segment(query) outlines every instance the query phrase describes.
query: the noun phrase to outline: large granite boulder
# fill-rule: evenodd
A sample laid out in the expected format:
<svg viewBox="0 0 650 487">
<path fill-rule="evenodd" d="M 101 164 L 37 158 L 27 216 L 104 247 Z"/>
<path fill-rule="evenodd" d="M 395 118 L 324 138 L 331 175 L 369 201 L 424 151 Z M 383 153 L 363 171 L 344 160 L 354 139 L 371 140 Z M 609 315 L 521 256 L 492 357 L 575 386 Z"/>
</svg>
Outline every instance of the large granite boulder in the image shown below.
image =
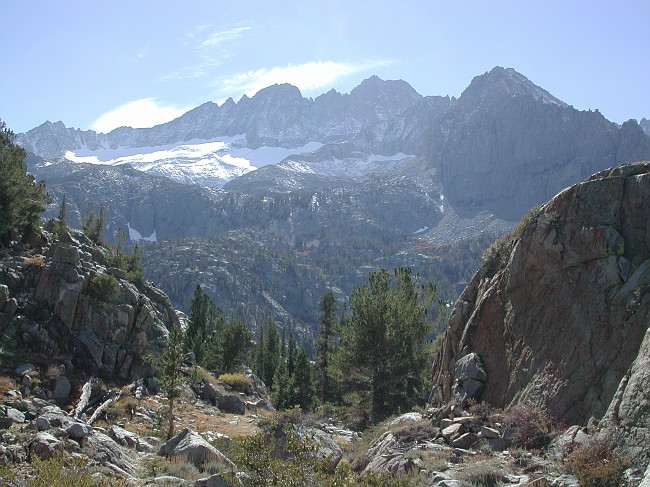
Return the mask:
<svg viewBox="0 0 650 487">
<path fill-rule="evenodd" d="M 236 470 L 235 465 L 223 454 L 204 439 L 197 433 L 185 427 L 180 433 L 169 440 L 159 448 L 158 454 L 174 461 L 180 461 L 194 464 L 198 469 L 206 462 L 217 462 L 222 464 L 232 471 Z"/>
<path fill-rule="evenodd" d="M 20 305 L 25 321 L 20 331 L 20 337 L 26 347 L 34 352 L 57 358 L 62 363 L 67 362 L 88 374 L 108 380 L 126 381 L 151 374 L 151 367 L 145 364 L 144 355 L 162 350 L 171 325 L 178 325 L 178 318 L 166 295 L 148 284 L 130 282 L 124 273 L 107 266 L 110 256 L 106 250 L 93 244 L 81 232 L 71 232 L 40 251 L 39 258 L 0 261 L 0 278 L 5 281 L 0 291 L 1 299 L 8 303 L 16 296 L 29 296 L 29 300 Z M 67 377 L 61 376 L 54 385 L 53 398 L 66 399 L 73 389 Z M 10 322 L 0 322 L 0 332 L 4 333 Z"/>
<path fill-rule="evenodd" d="M 650 162 L 622 166 L 596 174 L 582 183 L 566 189 L 540 208 L 531 212 L 513 233 L 514 237 L 494 248 L 493 257 L 476 274 L 455 305 L 441 350 L 434 364 L 432 402 L 444 402 L 453 399 L 457 361 L 472 352 L 480 354 L 487 377 L 481 399 L 499 407 L 528 402 L 546 407 L 553 416 L 569 424 L 585 425 L 589 419 L 607 417 L 610 425 L 619 421 L 629 429 L 621 429 L 617 441 L 631 445 L 648 439 L 647 406 L 640 391 L 648 389 L 646 337 L 650 310 Z"/>
</svg>

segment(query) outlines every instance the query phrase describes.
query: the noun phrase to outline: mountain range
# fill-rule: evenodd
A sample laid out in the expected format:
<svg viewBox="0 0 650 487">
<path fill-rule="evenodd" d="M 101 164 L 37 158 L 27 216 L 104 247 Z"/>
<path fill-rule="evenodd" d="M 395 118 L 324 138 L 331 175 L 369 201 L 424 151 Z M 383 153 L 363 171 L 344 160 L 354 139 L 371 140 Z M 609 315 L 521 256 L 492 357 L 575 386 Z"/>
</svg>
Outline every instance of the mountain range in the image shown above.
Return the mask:
<svg viewBox="0 0 650 487">
<path fill-rule="evenodd" d="M 623 163 L 650 158 L 650 138 L 644 131 L 648 121 L 628 121 L 620 126 L 605 119 L 598 111 L 579 111 L 544 90 L 513 69 L 497 67 L 475 78 L 459 97 L 422 96 L 404 81 L 385 81 L 373 76 L 345 95 L 332 90 L 313 99 L 304 98 L 295 86 L 277 84 L 236 102 L 230 98 L 220 106 L 210 101 L 167 123 L 148 129 L 118 128 L 107 134 L 68 128 L 62 122 L 42 124 L 17 138 L 30 153 L 29 170 L 46 181 L 54 200 L 48 214 L 53 217 L 62 195 L 66 194 L 71 225 L 78 225 L 84 214 L 103 203 L 107 212 L 106 238 L 113 241 L 118 226 L 126 230 L 131 240 L 159 241 L 145 248 L 145 257 L 157 255 L 152 275 L 173 275 L 178 263 L 160 258 L 161 247 L 178 258 L 179 238 L 200 239 L 193 274 L 184 278 L 203 281 L 217 303 L 221 300 L 215 283 L 225 275 L 209 271 L 212 239 L 231 242 L 224 249 L 243 247 L 252 231 L 256 242 L 271 244 L 259 252 L 307 265 L 320 280 L 319 289 L 341 288 L 345 293 L 371 269 L 391 264 L 404 265 L 412 262 L 428 278 L 446 273 L 432 270 L 456 241 L 482 241 L 481 245 L 467 243 L 467 262 L 475 266 L 491 235 L 505 232 L 531 207 L 551 198 L 560 190 L 600 170 Z M 271 301 L 261 297 L 265 293 L 290 317 L 307 304 L 298 300 L 290 307 L 286 291 L 259 281 L 260 310 Z M 466 281 L 461 269 L 444 284 L 453 300 Z M 188 300 L 186 293 L 171 296 L 177 306 L 186 307 Z M 315 320 L 314 314 L 297 320 L 303 323 Z M 280 245 L 286 257 L 270 251 Z M 234 289 L 241 284 L 230 272 Z M 277 262 L 269 262 L 270 268 L 283 269 Z M 227 259 L 239 259 L 235 249 Z"/>
</svg>

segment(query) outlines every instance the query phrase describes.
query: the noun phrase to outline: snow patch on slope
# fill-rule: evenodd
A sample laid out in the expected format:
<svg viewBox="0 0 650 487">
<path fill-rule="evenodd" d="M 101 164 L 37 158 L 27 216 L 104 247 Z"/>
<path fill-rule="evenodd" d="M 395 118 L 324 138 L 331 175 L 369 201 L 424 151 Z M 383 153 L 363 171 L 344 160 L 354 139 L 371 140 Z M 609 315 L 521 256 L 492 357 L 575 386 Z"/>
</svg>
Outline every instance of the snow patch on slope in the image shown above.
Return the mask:
<svg viewBox="0 0 650 487">
<path fill-rule="evenodd" d="M 266 165 L 278 163 L 287 157 L 319 149 L 323 145 L 313 141 L 301 147 L 288 149 L 277 147 L 261 147 L 253 150 L 246 147 L 245 134 L 232 137 L 221 137 L 208 140 L 197 139 L 181 143 L 151 147 L 130 148 L 126 147 L 111 148 L 105 147 L 94 151 L 86 148 L 66 152 L 65 158 L 72 162 L 89 164 L 114 166 L 127 164 L 140 171 L 156 174 L 187 184 L 200 184 L 219 187 L 230 180 Z"/>
<path fill-rule="evenodd" d="M 390 156 L 379 155 L 375 154 L 364 155 L 343 159 L 338 159 L 334 158 L 316 161 L 300 161 L 289 159 L 282 162 L 278 166 L 288 171 L 322 175 L 327 176 L 344 176 L 351 177 L 364 175 L 372 173 L 381 173 L 392 169 L 416 157 L 402 153 L 397 153 Z"/>
<path fill-rule="evenodd" d="M 127 222 L 127 227 L 130 241 L 144 241 L 157 242 L 156 230 L 155 229 L 151 235 L 147 237 L 143 237 L 141 233 L 135 229 L 131 227 L 129 222 Z"/>
</svg>

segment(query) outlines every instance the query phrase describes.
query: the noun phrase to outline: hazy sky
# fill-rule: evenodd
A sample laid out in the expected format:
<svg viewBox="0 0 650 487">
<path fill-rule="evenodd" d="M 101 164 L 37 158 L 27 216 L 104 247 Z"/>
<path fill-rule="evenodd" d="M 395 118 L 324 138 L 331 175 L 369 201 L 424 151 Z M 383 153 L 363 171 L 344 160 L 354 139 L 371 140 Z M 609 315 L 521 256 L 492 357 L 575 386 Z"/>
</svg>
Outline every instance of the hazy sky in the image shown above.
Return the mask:
<svg viewBox="0 0 650 487">
<path fill-rule="evenodd" d="M 0 43 L 3 52 L 0 75 L 0 116 L 14 132 L 26 131 L 48 120 L 64 122 L 69 127 L 107 131 L 119 125 L 148 126 L 167 121 L 206 101 L 224 102 L 229 96 L 237 100 L 273 83 L 289 82 L 299 87 L 304 95 L 314 97 L 333 88 L 345 94 L 373 73 L 384 79 L 404 79 L 423 95 L 460 95 L 472 78 L 497 66 L 512 67 L 559 98 L 579 109 L 599 109 L 607 119 L 620 123 L 630 118 L 650 118 L 650 0 L 447 1 L 419 0 L 234 1 L 226 0 L 0 0 Z"/>
</svg>

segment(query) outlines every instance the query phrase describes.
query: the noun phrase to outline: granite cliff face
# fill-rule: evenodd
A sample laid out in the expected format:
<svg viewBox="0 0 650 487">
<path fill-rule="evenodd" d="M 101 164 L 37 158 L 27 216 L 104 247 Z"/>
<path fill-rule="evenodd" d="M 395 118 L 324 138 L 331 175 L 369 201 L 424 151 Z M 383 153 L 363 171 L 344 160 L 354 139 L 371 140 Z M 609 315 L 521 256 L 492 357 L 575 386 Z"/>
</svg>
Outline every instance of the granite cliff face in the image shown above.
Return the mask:
<svg viewBox="0 0 650 487">
<path fill-rule="evenodd" d="M 603 426 L 616 429 L 617 446 L 635 461 L 648 463 L 648 450 L 638 444 L 648 444 L 650 406 L 647 395 L 650 384 L 648 364 L 648 331 L 650 306 L 650 162 L 641 162 L 600 172 L 560 193 L 522 222 L 510 242 L 503 242 L 489 263 L 481 268 L 456 303 L 444 339 L 443 347 L 434 364 L 432 401 L 445 402 L 454 399 L 456 363 L 463 357 L 475 352 L 481 358 L 487 377 L 479 399 L 500 407 L 527 402 L 545 406 L 553 416 L 569 424 L 586 424 L 591 418 L 604 419 Z"/>
<path fill-rule="evenodd" d="M 650 141 L 635 121 L 628 121 L 620 127 L 604 118 L 598 111 L 579 111 L 552 96 L 512 69 L 496 68 L 489 72 L 475 78 L 457 101 L 434 127 L 427 139 L 430 163 L 439 170 L 445 194 L 450 203 L 466 210 L 487 209 L 502 217 L 517 220 L 526 209 L 546 201 L 563 188 L 580 181 L 600 170 L 623 163 L 647 159 L 650 148 Z"/>
<path fill-rule="evenodd" d="M 178 322 L 178 318 L 167 297 L 163 292 L 145 283 L 136 284 L 126 279 L 125 272 L 110 266 L 110 258 L 103 249 L 92 244 L 80 233 L 68 234 L 60 240 L 31 251 L 2 256 L 0 263 L 0 332 L 13 343 L 12 350 L 24 351 L 32 360 L 41 360 L 53 365 L 63 364 L 67 375 L 75 371 L 109 380 L 123 382 L 139 378 L 151 373 L 150 367 L 144 364 L 144 355 L 159 351 L 164 344 L 170 327 Z"/>
<path fill-rule="evenodd" d="M 74 152 L 72 159 L 95 156 L 104 163 L 133 165 L 141 170 L 179 181 L 220 187 L 229 182 L 230 191 L 291 191 L 327 185 L 332 176 L 349 180 L 372 173 L 399 171 L 416 159 L 436 174 L 436 181 L 449 203 L 465 214 L 488 211 L 503 219 L 515 221 L 529 208 L 549 199 L 558 191 L 610 166 L 650 158 L 650 138 L 634 120 L 619 126 L 605 119 L 598 111 L 580 111 L 558 99 L 511 68 L 497 68 L 475 77 L 459 98 L 420 95 L 404 81 L 384 81 L 373 75 L 347 94 L 331 91 L 313 99 L 304 98 L 296 87 L 286 84 L 271 86 L 236 102 L 230 99 L 223 104 L 206 103 L 167 123 L 144 129 L 122 127 L 105 134 L 67 128 L 60 122 L 47 122 L 17 137 L 20 144 L 35 154 L 50 159 Z M 267 149 L 283 154 L 272 162 L 259 155 Z M 223 146 L 208 148 L 204 145 L 222 138 Z M 143 154 L 142 161 L 119 158 Z M 178 145 L 196 144 L 180 152 Z"/>
</svg>

